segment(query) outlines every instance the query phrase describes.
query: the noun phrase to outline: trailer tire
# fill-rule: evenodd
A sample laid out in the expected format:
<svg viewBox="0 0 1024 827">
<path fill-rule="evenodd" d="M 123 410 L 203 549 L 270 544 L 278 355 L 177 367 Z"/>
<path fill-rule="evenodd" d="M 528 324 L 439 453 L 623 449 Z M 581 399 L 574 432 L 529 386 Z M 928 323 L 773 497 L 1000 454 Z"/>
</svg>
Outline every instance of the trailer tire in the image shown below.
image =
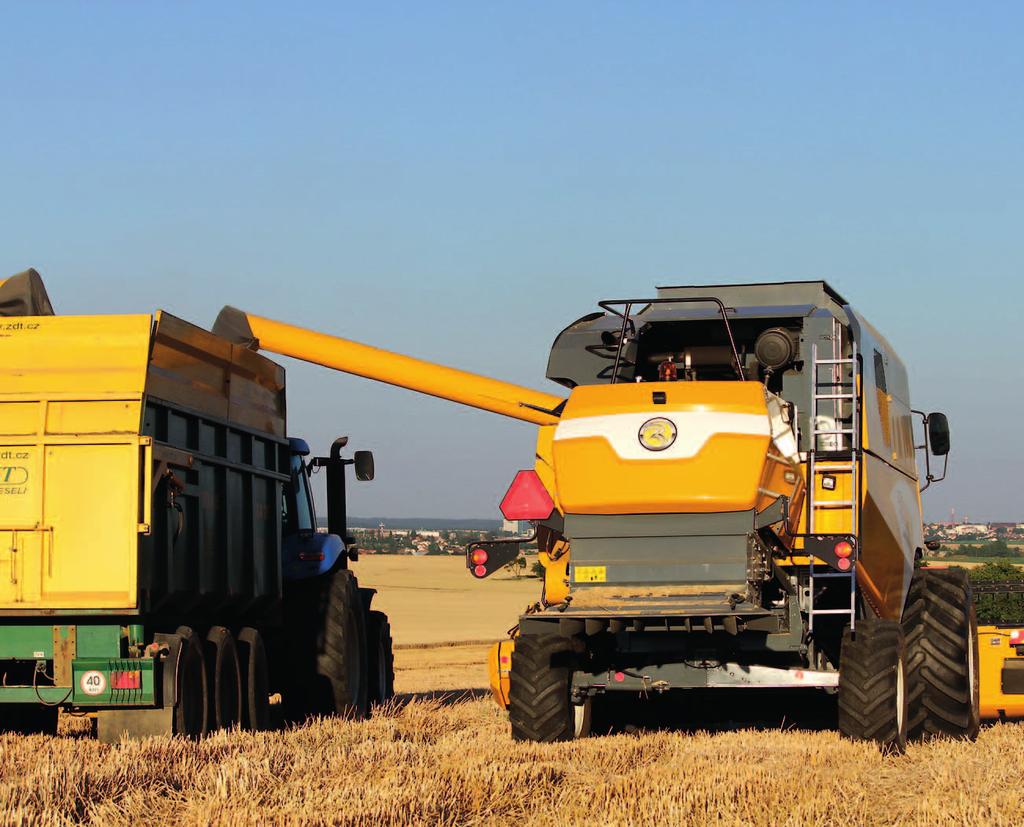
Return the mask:
<svg viewBox="0 0 1024 827">
<path fill-rule="evenodd" d="M 394 695 L 394 665 L 393 642 L 387 615 L 379 611 L 371 611 L 366 615 L 369 692 L 368 696 L 370 705 L 387 703 Z"/>
<path fill-rule="evenodd" d="M 549 742 L 572 740 L 576 733 L 577 724 L 574 706 L 571 702 L 572 654 L 571 639 L 559 635 L 520 635 L 516 640 L 510 671 L 509 711 L 512 739 L 520 741 Z"/>
<path fill-rule="evenodd" d="M 267 654 L 262 637 L 256 629 L 246 626 L 239 633 L 237 640 L 242 672 L 242 726 L 249 731 L 264 731 L 270 729 L 269 678 Z"/>
<path fill-rule="evenodd" d="M 238 653 L 234 638 L 228 629 L 222 626 L 213 626 L 208 633 L 204 644 L 210 709 L 209 716 L 209 726 L 213 729 L 230 729 L 239 724 L 241 719 L 242 697 L 241 690 L 242 678 Z"/>
<path fill-rule="evenodd" d="M 904 613 L 903 624 L 908 643 L 909 736 L 917 741 L 942 736 L 975 740 L 980 728 L 977 619 L 971 586 L 966 571 L 959 569 L 919 570 L 914 573 Z"/>
<path fill-rule="evenodd" d="M 177 663 L 176 701 L 172 718 L 173 732 L 190 738 L 200 738 L 208 732 L 209 720 L 209 693 L 203 648 L 198 637 L 190 627 L 182 626 L 176 630 L 176 634 L 181 640 L 181 648 Z"/>
<path fill-rule="evenodd" d="M 0 726 L 0 731 L 28 735 L 40 734 L 49 735 L 56 735 L 58 723 L 58 707 L 41 704 L 18 704 L 7 706 L 3 709 L 3 720 Z"/>
<path fill-rule="evenodd" d="M 840 732 L 848 738 L 878 742 L 884 749 L 901 752 L 905 749 L 908 736 L 907 689 L 907 654 L 902 626 L 895 621 L 873 618 L 857 621 L 855 633 L 846 629 L 841 646 L 838 700 L 838 723 Z"/>
</svg>

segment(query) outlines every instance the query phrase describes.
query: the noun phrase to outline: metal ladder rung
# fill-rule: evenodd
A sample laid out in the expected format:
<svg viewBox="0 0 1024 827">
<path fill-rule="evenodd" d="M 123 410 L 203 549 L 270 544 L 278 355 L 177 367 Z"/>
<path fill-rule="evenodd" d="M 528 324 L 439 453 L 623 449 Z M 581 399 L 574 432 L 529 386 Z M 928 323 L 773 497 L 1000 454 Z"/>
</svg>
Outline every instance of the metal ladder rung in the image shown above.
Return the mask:
<svg viewBox="0 0 1024 827">
<path fill-rule="evenodd" d="M 850 608 L 842 608 L 840 609 L 812 609 L 810 613 L 817 615 L 821 615 L 844 614 L 849 615 L 851 611 Z"/>
<path fill-rule="evenodd" d="M 813 507 L 819 509 L 842 508 L 852 508 L 854 502 L 845 500 L 843 501 L 833 501 L 817 502 L 813 503 Z"/>
<path fill-rule="evenodd" d="M 812 431 L 813 436 L 828 435 L 855 435 L 856 431 L 853 429 L 830 429 L 826 430 L 816 430 Z"/>
<path fill-rule="evenodd" d="M 815 580 L 819 578 L 828 578 L 849 577 L 853 576 L 847 572 L 824 572 L 822 573 L 815 573 L 813 576 Z"/>
<path fill-rule="evenodd" d="M 854 359 L 848 358 L 831 359 L 825 358 L 827 359 L 818 359 L 815 361 L 815 365 L 831 365 L 854 364 Z"/>
<path fill-rule="evenodd" d="M 856 470 L 856 464 L 854 463 L 843 464 L 835 463 L 829 464 L 819 463 L 815 465 L 815 472 L 826 472 L 845 471 L 850 472 Z"/>
<path fill-rule="evenodd" d="M 851 401 L 856 399 L 856 394 L 852 393 L 847 394 L 845 393 L 830 393 L 828 394 L 815 394 L 813 398 L 816 400 L 822 399 L 831 400 L 838 400 L 842 399 L 851 400 Z"/>
</svg>

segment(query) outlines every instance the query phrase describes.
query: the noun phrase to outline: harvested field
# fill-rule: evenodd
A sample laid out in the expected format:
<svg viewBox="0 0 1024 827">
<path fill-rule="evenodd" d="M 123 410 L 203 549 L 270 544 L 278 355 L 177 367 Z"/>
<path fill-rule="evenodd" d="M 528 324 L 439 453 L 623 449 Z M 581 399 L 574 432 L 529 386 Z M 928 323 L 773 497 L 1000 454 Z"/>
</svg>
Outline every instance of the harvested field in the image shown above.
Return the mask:
<svg viewBox="0 0 1024 827">
<path fill-rule="evenodd" d="M 685 696 L 690 709 L 681 711 L 679 698 L 639 704 L 629 714 L 649 728 L 559 745 L 517 744 L 510 739 L 506 716 L 486 697 L 485 644 L 406 646 L 396 652 L 396 702 L 365 722 L 320 720 L 283 732 L 218 734 L 198 743 L 164 738 L 106 746 L 87 737 L 81 720 L 65 719 L 62 738 L 0 736 L 0 822 L 5 823 L 317 823 L 375 825 L 436 824 L 824 824 L 1024 824 L 1024 805 L 1017 789 L 1024 725 L 1006 724 L 984 729 L 977 744 L 942 742 L 911 746 L 905 756 L 884 756 L 873 746 L 845 741 L 828 728 L 830 708 L 819 695 L 781 698 L 748 690 L 711 704 L 707 696 Z M 408 598 L 391 601 L 398 639 L 433 627 L 415 614 L 437 604 Z M 456 567 L 457 580 L 434 579 L 433 594 L 476 595 L 484 603 L 491 583 L 476 584 Z M 492 615 L 499 631 L 512 622 L 516 609 Z M 485 638 L 493 630 L 474 627 L 466 634 Z M 675 728 L 653 730 L 656 721 L 670 721 Z M 360 560 L 361 576 L 372 583 L 366 568 Z M 406 563 L 435 565 L 432 558 Z"/>
<path fill-rule="evenodd" d="M 380 589 L 374 599 L 374 607 L 387 612 L 390 618 L 396 645 L 478 640 L 496 640 L 503 637 L 525 608 L 540 598 L 540 581 L 532 577 L 518 578 L 501 570 L 484 581 L 474 579 L 466 569 L 463 555 L 414 557 L 394 555 L 363 555 L 354 567 L 361 585 Z"/>
<path fill-rule="evenodd" d="M 456 698 L 463 693 L 446 693 L 433 700 L 406 700 L 361 723 L 323 720 L 282 733 L 216 735 L 199 743 L 164 738 L 109 747 L 83 737 L 0 737 L 0 818 L 5 823 L 218 823 L 454 824 L 773 824 L 1021 824 L 1024 808 L 1018 790 L 1022 726 L 1000 725 L 985 730 L 977 744 L 941 743 L 912 746 L 905 756 L 884 756 L 871 746 L 841 740 L 835 732 L 790 731 L 656 732 L 619 735 L 545 746 L 511 742 L 505 717 L 489 700 Z M 420 687 L 409 678 L 418 670 L 403 668 L 406 694 Z"/>
</svg>

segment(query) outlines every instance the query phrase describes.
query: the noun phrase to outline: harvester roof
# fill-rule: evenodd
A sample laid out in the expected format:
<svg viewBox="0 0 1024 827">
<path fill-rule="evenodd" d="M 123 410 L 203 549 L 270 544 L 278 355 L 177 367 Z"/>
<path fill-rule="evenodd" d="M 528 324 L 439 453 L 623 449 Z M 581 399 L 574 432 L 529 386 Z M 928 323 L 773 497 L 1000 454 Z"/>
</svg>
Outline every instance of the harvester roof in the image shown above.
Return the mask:
<svg viewBox="0 0 1024 827">
<path fill-rule="evenodd" d="M 684 346 L 704 348 L 703 357 L 712 358 L 710 349 L 723 353 L 734 332 L 738 343 L 752 346 L 755 338 L 766 329 L 777 326 L 799 329 L 804 319 L 819 313 L 829 314 L 848 324 L 849 316 L 847 301 L 824 281 L 791 282 L 720 285 L 658 286 L 656 297 L 601 301 L 602 311 L 591 313 L 575 321 L 559 334 L 552 346 L 547 373 L 548 378 L 568 387 L 611 381 L 624 314 L 629 314 L 630 321 L 623 349 L 626 373 L 635 367 L 637 376 L 647 367 L 634 365 L 637 341 L 645 338 L 651 351 L 681 351 Z M 679 323 L 687 323 L 685 340 L 679 337 Z M 723 374 L 732 370 L 733 360 L 723 362 Z M 620 370 L 618 381 L 629 381 L 633 378 Z M 723 324 L 723 313 L 730 325 Z"/>
</svg>

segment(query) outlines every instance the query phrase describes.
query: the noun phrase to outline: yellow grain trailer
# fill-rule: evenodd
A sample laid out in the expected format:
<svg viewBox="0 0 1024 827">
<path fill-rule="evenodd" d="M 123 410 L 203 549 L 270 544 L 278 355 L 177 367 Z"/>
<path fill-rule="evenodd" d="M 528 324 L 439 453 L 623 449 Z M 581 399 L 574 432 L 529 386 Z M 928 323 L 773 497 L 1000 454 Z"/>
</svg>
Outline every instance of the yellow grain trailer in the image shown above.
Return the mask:
<svg viewBox="0 0 1024 827">
<path fill-rule="evenodd" d="M 513 737 L 541 741 L 569 739 L 588 730 L 594 696 L 612 692 L 659 693 L 696 688 L 814 688 L 838 693 L 839 727 L 845 734 L 901 749 L 908 739 L 943 734 L 974 737 L 979 727 L 976 624 L 970 587 L 962 572 L 915 572 L 924 545 L 919 491 L 937 477 L 929 469 L 920 481 L 916 454 L 946 456 L 950 446 L 945 416 L 912 412 L 906 370 L 891 346 L 850 304 L 824 282 L 660 288 L 656 297 L 606 301 L 559 333 L 552 347 L 546 376 L 568 391 L 568 397 L 531 390 L 226 308 L 214 328 L 236 341 L 538 424 L 535 467 L 518 472 L 501 505 L 506 518 L 533 522 L 546 575 L 538 604 L 520 618 L 515 639 L 494 648 L 491 667 L 494 696 L 509 709 Z M 467 551 L 467 567 L 483 578 L 517 554 L 517 543 L 479 543 Z M 914 445 L 913 417 L 923 420 L 924 445 Z"/>
<path fill-rule="evenodd" d="M 95 713 L 101 738 L 168 732 L 198 735 L 217 727 L 270 725 L 270 693 L 281 692 L 288 717 L 337 712 L 365 713 L 369 702 L 390 696 L 393 681 L 387 617 L 369 610 L 373 591 L 360 588 L 348 565 L 356 550 L 345 541 L 344 506 L 344 440 L 336 442 L 329 456 L 310 460 L 305 442 L 286 437 L 285 370 L 268 359 L 170 315 L 55 316 L 38 275 L 31 271 L 0 283 L 0 651 L 0 727 L 25 731 L 53 731 L 59 709 Z M 331 532 L 319 533 L 307 476 L 314 465 L 327 468 Z M 359 477 L 372 477 L 372 457 L 357 451 Z"/>
</svg>

